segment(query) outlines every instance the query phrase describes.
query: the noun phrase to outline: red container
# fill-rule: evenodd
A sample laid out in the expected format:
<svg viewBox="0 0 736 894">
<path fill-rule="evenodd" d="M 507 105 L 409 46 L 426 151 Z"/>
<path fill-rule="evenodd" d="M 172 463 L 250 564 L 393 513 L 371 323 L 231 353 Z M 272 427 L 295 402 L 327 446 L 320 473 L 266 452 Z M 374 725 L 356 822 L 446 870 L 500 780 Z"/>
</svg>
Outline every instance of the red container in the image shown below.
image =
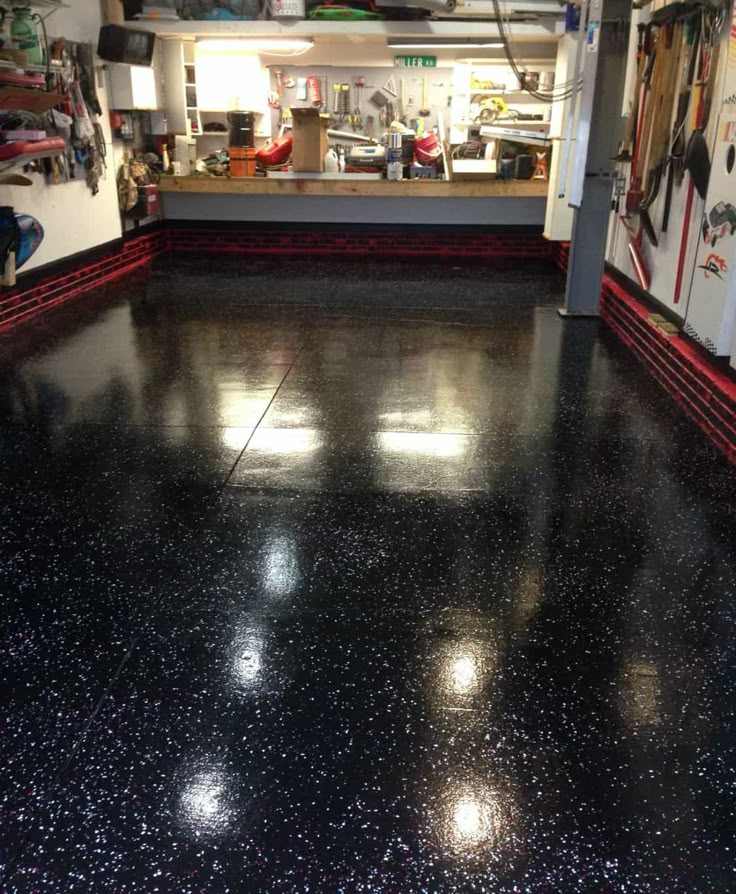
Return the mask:
<svg viewBox="0 0 736 894">
<path fill-rule="evenodd" d="M 292 138 L 290 135 L 277 138 L 267 145 L 261 148 L 256 154 L 256 158 L 259 163 L 264 166 L 277 166 L 287 161 L 291 154 L 292 148 Z"/>
<path fill-rule="evenodd" d="M 418 163 L 422 165 L 434 165 L 441 156 L 441 147 L 437 135 L 433 132 L 427 134 L 420 138 L 416 139 L 414 146 L 415 155 Z"/>
</svg>

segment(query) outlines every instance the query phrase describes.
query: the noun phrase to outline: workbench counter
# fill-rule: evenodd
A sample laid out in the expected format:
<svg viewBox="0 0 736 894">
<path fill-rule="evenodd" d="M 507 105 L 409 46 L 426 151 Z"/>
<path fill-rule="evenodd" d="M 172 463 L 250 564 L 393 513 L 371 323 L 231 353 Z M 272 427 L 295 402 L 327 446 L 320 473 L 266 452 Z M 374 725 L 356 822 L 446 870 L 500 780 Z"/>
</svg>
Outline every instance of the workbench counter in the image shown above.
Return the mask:
<svg viewBox="0 0 736 894">
<path fill-rule="evenodd" d="M 542 227 L 544 223 L 548 183 L 541 181 L 407 181 L 331 179 L 221 178 L 202 176 L 163 176 L 160 183 L 162 210 L 166 219 L 195 221 L 306 222 L 311 223 L 461 225 L 507 227 Z"/>
<path fill-rule="evenodd" d="M 546 197 L 548 186 L 546 181 L 487 180 L 467 181 L 413 180 L 391 181 L 387 180 L 315 179 L 310 178 L 276 179 L 262 177 L 239 178 L 200 176 L 163 176 L 159 186 L 162 192 L 204 193 L 218 195 L 329 196 L 412 198 L 477 198 L 522 196 Z"/>
</svg>

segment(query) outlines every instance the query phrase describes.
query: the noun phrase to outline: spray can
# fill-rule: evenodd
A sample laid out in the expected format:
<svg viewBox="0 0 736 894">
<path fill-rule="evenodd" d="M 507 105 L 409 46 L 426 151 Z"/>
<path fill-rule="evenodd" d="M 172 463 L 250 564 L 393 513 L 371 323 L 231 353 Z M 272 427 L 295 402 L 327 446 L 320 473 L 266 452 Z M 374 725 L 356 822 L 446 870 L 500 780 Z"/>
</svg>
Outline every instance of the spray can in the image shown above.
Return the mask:
<svg viewBox="0 0 736 894">
<path fill-rule="evenodd" d="M 392 130 L 389 133 L 389 143 L 387 155 L 387 179 L 392 180 L 401 180 L 403 176 L 402 149 L 402 132 Z"/>
</svg>

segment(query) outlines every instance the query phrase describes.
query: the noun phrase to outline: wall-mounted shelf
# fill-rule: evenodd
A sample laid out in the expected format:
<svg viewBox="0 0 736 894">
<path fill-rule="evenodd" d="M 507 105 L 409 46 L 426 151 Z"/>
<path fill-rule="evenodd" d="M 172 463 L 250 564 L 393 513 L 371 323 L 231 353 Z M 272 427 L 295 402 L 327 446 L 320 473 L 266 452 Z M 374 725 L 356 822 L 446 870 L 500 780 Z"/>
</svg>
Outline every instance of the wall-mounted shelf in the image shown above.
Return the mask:
<svg viewBox="0 0 736 894">
<path fill-rule="evenodd" d="M 204 21 L 179 20 L 173 21 L 154 20 L 131 22 L 130 27 L 153 32 L 163 38 L 195 39 L 201 37 L 338 37 L 347 39 L 444 37 L 451 38 L 499 39 L 499 32 L 496 23 L 478 19 L 463 21 L 448 21 L 444 20 L 336 22 L 308 20 L 299 20 L 289 24 L 273 21 L 242 21 L 238 20 Z M 559 38 L 564 32 L 564 22 L 561 16 L 540 18 L 536 23 L 513 23 L 512 32 L 515 40 Z M 406 51 L 396 50 L 397 54 Z"/>
<path fill-rule="evenodd" d="M 544 122 L 535 120 L 526 120 L 523 119 L 512 122 L 505 121 L 493 122 L 494 126 L 518 128 L 529 130 L 547 130 L 550 126 L 548 122 Z M 478 127 L 485 126 L 488 122 L 463 121 L 453 122 L 453 127 L 462 128 Z"/>
<path fill-rule="evenodd" d="M 30 2 L 19 4 L 37 10 L 44 10 L 45 14 L 41 16 L 44 21 L 58 9 L 66 9 L 70 8 L 70 4 L 56 0 L 30 0 Z M 7 6 L 10 7 L 14 5 L 8 1 Z"/>
<path fill-rule="evenodd" d="M 527 91 L 519 89 L 515 90 L 475 90 L 471 89 L 466 92 L 454 94 L 457 96 L 467 96 L 471 97 L 478 96 L 485 96 L 512 97 L 514 102 L 522 100 L 538 103 L 541 101 Z"/>
<path fill-rule="evenodd" d="M 31 153 L 27 153 L 5 161 L 0 161 L 0 173 L 6 173 L 13 168 L 19 166 L 24 166 L 34 161 L 49 158 L 63 156 L 66 150 L 58 150 L 56 151 L 48 151 Z"/>
</svg>

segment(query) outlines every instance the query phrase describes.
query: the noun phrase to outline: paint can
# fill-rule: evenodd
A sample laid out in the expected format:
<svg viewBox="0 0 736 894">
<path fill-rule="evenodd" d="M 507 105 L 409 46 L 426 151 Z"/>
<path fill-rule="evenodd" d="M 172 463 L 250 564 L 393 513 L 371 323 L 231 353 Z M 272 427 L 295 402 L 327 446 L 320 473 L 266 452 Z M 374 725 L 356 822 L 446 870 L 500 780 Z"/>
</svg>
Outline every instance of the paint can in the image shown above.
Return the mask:
<svg viewBox="0 0 736 894">
<path fill-rule="evenodd" d="M 231 177 L 251 177 L 255 176 L 256 170 L 256 151 L 254 147 L 236 146 L 229 147 L 230 163 L 230 173 Z"/>
</svg>

